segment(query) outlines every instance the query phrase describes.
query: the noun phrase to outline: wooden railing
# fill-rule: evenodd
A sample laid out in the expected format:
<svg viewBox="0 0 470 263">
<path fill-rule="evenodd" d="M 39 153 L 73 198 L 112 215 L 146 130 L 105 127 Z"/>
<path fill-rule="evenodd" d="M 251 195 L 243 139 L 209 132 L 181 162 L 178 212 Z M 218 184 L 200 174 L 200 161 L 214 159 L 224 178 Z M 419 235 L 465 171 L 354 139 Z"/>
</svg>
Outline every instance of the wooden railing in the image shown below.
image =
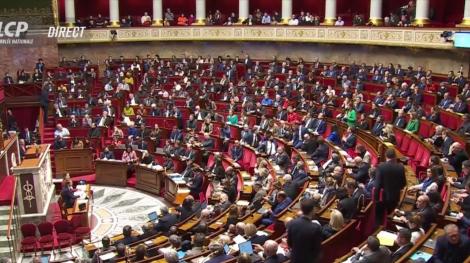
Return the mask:
<svg viewBox="0 0 470 263">
<path fill-rule="evenodd" d="M 7 229 L 7 238 L 9 246 L 10 257 L 12 260 L 12 262 L 17 262 L 17 258 L 19 254 L 20 249 L 19 244 L 19 239 L 21 238 L 19 234 L 19 212 L 16 206 L 16 191 L 18 180 L 15 176 L 14 180 L 12 196 L 11 201 Z"/>
</svg>

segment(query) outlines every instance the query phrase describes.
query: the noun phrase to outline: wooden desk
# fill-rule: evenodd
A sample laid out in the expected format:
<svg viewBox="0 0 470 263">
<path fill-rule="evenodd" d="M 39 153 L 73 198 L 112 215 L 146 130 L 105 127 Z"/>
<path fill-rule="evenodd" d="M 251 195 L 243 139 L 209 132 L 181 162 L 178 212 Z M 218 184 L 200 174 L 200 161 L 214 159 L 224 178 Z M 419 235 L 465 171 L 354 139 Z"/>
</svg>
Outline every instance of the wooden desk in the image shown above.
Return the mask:
<svg viewBox="0 0 470 263">
<path fill-rule="evenodd" d="M 18 142 L 18 138 L 15 134 L 9 138 L 3 141 L 3 148 L 1 153 L 0 154 L 0 183 L 4 177 L 13 173 L 11 173 L 11 169 L 14 165 L 13 160 L 13 158 L 16 163 L 16 165 L 20 163 L 19 146 Z"/>
<path fill-rule="evenodd" d="M 188 196 L 190 191 L 188 187 L 187 189 L 186 183 L 178 182 L 174 180 L 169 176 L 164 176 L 165 192 L 165 199 L 175 205 L 181 205 L 187 194 Z"/>
<path fill-rule="evenodd" d="M 85 190 L 84 191 L 86 195 L 87 199 L 76 199 L 74 206 L 71 210 L 71 214 L 69 214 L 70 217 L 75 216 L 79 216 L 80 218 L 81 226 L 91 227 L 92 203 L 91 205 L 92 196 L 90 188 L 89 184 L 85 186 Z M 79 208 L 81 203 L 85 204 L 84 210 Z"/>
<path fill-rule="evenodd" d="M 64 174 L 69 173 L 72 177 L 75 175 L 85 174 L 89 174 L 93 172 L 93 155 L 92 149 L 75 149 L 55 150 L 55 160 L 56 174 Z"/>
<path fill-rule="evenodd" d="M 162 167 L 159 167 L 160 169 L 151 168 L 145 165 L 139 165 L 141 164 L 135 166 L 136 172 L 136 188 L 142 190 L 158 195 L 160 194 L 161 186 L 163 181 L 164 171 Z"/>
<path fill-rule="evenodd" d="M 96 174 L 96 184 L 116 186 L 126 187 L 127 183 L 127 169 L 128 165 L 123 162 L 115 160 L 95 160 Z"/>
</svg>

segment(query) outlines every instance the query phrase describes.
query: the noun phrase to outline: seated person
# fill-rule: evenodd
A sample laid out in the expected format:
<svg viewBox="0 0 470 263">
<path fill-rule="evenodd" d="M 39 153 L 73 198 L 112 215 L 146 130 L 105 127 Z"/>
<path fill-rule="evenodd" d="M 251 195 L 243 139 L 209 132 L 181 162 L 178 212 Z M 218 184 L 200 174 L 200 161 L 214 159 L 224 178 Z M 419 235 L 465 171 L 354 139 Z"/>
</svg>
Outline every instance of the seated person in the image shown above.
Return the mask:
<svg viewBox="0 0 470 263">
<path fill-rule="evenodd" d="M 123 229 L 122 234 L 124 238 L 121 240 L 117 242 L 125 245 L 129 245 L 130 244 L 138 241 L 138 237 L 137 236 L 133 236 L 133 231 L 131 226 L 129 225 L 127 225 L 123 227 Z"/>
<path fill-rule="evenodd" d="M 434 263 L 460 262 L 464 262 L 470 254 L 470 242 L 469 237 L 465 235 L 460 233 L 458 227 L 454 224 L 449 224 L 444 227 L 445 234 L 437 239 L 432 259 Z"/>
<path fill-rule="evenodd" d="M 272 224 L 275 220 L 275 216 L 284 210 L 291 204 L 292 200 L 284 191 L 281 191 L 277 193 L 277 194 L 275 202 L 272 203 L 272 208 L 268 210 L 261 222 L 262 224 L 267 226 Z"/>
<path fill-rule="evenodd" d="M 75 201 L 78 197 L 74 195 L 74 190 L 72 186 L 72 181 L 69 179 L 64 179 L 64 185 L 62 190 L 61 191 L 61 195 L 64 206 L 65 209 L 72 208 L 74 207 Z"/>
<path fill-rule="evenodd" d="M 325 240 L 332 236 L 342 229 L 344 226 L 344 219 L 342 214 L 339 210 L 335 209 L 333 209 L 330 215 L 330 219 L 329 223 L 322 226 L 322 232 L 321 230 L 322 235 L 322 239 Z"/>
<path fill-rule="evenodd" d="M 224 262 L 233 258 L 233 256 L 231 255 L 226 255 L 224 252 L 224 244 L 223 244 L 219 241 L 215 241 L 213 240 L 209 245 L 209 251 L 212 251 L 209 255 L 208 260 L 204 262 L 207 263 L 217 263 Z"/>
<path fill-rule="evenodd" d="M 100 261 L 99 256 L 107 253 L 116 251 L 116 247 L 112 246 L 111 245 L 111 240 L 108 236 L 104 236 L 102 239 L 101 244 L 102 242 L 102 247 L 96 250 L 91 261 L 93 263 L 101 262 Z M 39 262 L 41 262 L 40 260 Z"/>
<path fill-rule="evenodd" d="M 135 249 L 135 255 L 132 261 L 135 262 L 147 259 L 147 255 L 146 257 L 147 251 L 147 246 L 143 244 L 139 244 Z"/>
<path fill-rule="evenodd" d="M 178 221 L 178 218 L 176 214 L 169 213 L 169 211 L 167 207 L 161 207 L 160 209 L 160 213 L 158 221 L 154 228 L 157 231 L 161 232 L 166 233 L 169 231 L 171 226 L 176 225 Z"/>
<path fill-rule="evenodd" d="M 367 240 L 367 246 L 362 249 L 355 247 L 352 249 L 355 254 L 351 259 L 351 263 L 366 262 L 383 262 L 381 261 L 388 262 L 384 259 L 390 258 L 391 253 L 390 253 L 389 249 L 384 246 L 381 246 L 379 241 L 377 237 L 373 236 L 369 236 Z"/>
<path fill-rule="evenodd" d="M 415 213 L 420 215 L 422 219 L 422 225 L 424 229 L 425 230 L 429 229 L 432 223 L 436 222 L 436 213 L 432 206 L 430 204 L 429 197 L 425 194 L 419 196 L 416 202 L 416 209 L 411 212 L 406 212 L 406 213 L 397 209 L 395 211 L 396 216 L 400 216 L 398 218 L 394 218 L 399 220 L 399 221 L 407 223 L 409 220 L 410 216 L 411 216 Z"/>
<path fill-rule="evenodd" d="M 151 18 L 146 11 L 145 13 L 144 11 L 144 15 L 141 18 L 141 24 L 144 26 L 150 26 L 152 22 Z"/>
<path fill-rule="evenodd" d="M 56 150 L 67 149 L 67 145 L 65 140 L 64 140 L 62 136 L 58 135 L 58 137 L 57 135 L 54 141 L 54 149 Z"/>
<path fill-rule="evenodd" d="M 244 226 L 244 235 L 247 241 L 251 241 L 251 242 L 254 246 L 255 244 L 262 245 L 269 239 L 267 235 L 261 235 L 257 234 L 257 229 L 255 225 L 251 223 L 249 223 Z"/>
<path fill-rule="evenodd" d="M 142 226 L 142 230 L 143 232 L 139 237 L 140 240 L 142 240 L 146 239 L 150 237 L 152 237 L 158 233 L 159 232 L 155 230 L 154 223 L 150 222 L 148 222 Z"/>
<path fill-rule="evenodd" d="M 403 228 L 398 231 L 397 236 L 397 240 L 396 238 L 395 242 L 398 247 L 391 255 L 391 261 L 392 263 L 397 261 L 404 255 L 413 247 L 413 243 L 411 241 L 411 236 L 412 238 L 411 232 L 409 229 Z"/>
<path fill-rule="evenodd" d="M 243 149 L 240 144 L 238 140 L 235 140 L 234 144 L 231 149 L 231 157 L 234 161 L 239 162 L 241 159 L 242 161 L 243 153 Z"/>
<path fill-rule="evenodd" d="M 110 151 L 108 147 L 105 147 L 104 151 L 101 153 L 100 158 L 100 159 L 111 160 L 115 159 L 114 154 L 112 151 Z"/>
<path fill-rule="evenodd" d="M 288 259 L 284 254 L 278 253 L 279 244 L 273 240 L 266 240 L 268 241 L 264 242 L 263 249 L 264 262 L 267 263 L 279 263 L 284 262 Z"/>
</svg>

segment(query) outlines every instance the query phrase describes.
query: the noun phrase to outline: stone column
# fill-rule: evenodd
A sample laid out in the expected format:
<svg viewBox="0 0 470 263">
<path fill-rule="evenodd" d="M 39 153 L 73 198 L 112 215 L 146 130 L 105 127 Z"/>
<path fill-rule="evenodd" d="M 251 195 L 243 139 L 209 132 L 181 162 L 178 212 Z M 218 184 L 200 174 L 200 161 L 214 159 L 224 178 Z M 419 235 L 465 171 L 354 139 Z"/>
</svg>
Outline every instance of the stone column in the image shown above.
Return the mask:
<svg viewBox="0 0 470 263">
<path fill-rule="evenodd" d="M 334 24 L 336 20 L 336 0 L 326 0 L 325 7 L 325 19 L 323 25 L 334 25 Z"/>
<path fill-rule="evenodd" d="M 153 20 L 152 25 L 155 26 L 163 26 L 163 13 L 162 0 L 153 0 Z"/>
<path fill-rule="evenodd" d="M 204 23 L 206 16 L 206 0 L 196 0 L 196 23 L 193 24 L 199 25 L 203 25 L 206 23 Z"/>
<path fill-rule="evenodd" d="M 291 18 L 292 14 L 292 7 L 293 5 L 292 0 L 282 0 L 282 22 L 286 24 L 287 24 L 289 19 Z"/>
<path fill-rule="evenodd" d="M 119 27 L 120 23 L 118 22 L 120 21 L 119 16 L 120 18 L 119 11 L 119 0 L 109 0 L 109 4 L 110 20 L 110 27 Z"/>
<path fill-rule="evenodd" d="M 465 3 L 464 12 L 464 16 L 462 21 L 461 24 L 457 25 L 459 27 L 470 27 L 470 0 L 466 0 Z"/>
<path fill-rule="evenodd" d="M 65 21 L 66 25 L 70 27 L 74 26 L 76 21 L 75 12 L 75 0 L 65 0 Z"/>
<path fill-rule="evenodd" d="M 416 5 L 416 15 L 414 20 L 414 24 L 418 26 L 423 26 L 427 24 L 429 24 L 429 0 L 417 0 Z"/>
<path fill-rule="evenodd" d="M 239 21 L 240 23 L 247 18 L 248 18 L 249 12 L 249 0 L 239 0 Z"/>
<path fill-rule="evenodd" d="M 382 9 L 382 0 L 371 0 L 370 7 L 370 13 L 369 20 L 373 25 L 378 26 L 382 25 L 383 24 Z"/>
</svg>

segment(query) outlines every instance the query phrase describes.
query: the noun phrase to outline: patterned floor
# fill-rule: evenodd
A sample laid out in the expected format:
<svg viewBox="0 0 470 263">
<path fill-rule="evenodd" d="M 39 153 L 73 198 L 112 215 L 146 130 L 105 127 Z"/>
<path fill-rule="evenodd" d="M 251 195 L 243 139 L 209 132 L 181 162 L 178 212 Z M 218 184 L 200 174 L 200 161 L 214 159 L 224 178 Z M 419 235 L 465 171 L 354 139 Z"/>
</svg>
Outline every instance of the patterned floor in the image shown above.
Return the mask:
<svg viewBox="0 0 470 263">
<path fill-rule="evenodd" d="M 94 199 L 92 215 L 92 242 L 98 241 L 105 236 L 111 236 L 122 233 L 122 229 L 125 225 L 129 225 L 140 232 L 141 225 L 148 220 L 147 215 L 151 212 L 159 210 L 159 208 L 167 205 L 157 198 L 149 195 L 132 189 L 112 187 L 92 186 L 94 194 Z M 79 246 L 73 248 L 74 257 L 84 258 L 84 250 Z M 53 255 L 50 260 L 55 260 L 72 257 L 69 251 L 65 253 Z M 21 262 L 27 263 L 31 262 L 31 257 L 25 257 Z"/>
</svg>

